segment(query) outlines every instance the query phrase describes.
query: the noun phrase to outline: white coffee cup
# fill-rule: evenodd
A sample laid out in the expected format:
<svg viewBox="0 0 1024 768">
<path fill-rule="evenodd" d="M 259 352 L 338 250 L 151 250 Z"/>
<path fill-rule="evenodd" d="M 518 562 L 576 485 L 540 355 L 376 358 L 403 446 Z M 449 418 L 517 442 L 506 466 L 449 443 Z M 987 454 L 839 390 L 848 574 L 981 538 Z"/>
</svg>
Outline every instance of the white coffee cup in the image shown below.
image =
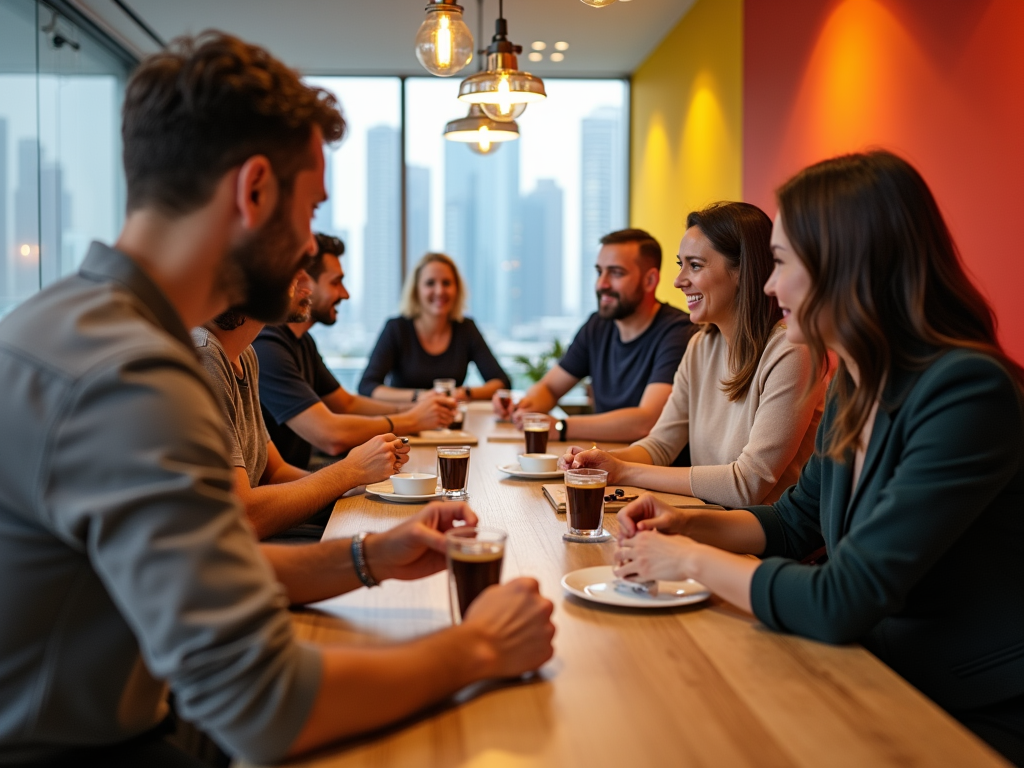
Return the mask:
<svg viewBox="0 0 1024 768">
<path fill-rule="evenodd" d="M 553 454 L 543 454 L 531 453 L 529 454 L 519 454 L 519 460 L 520 466 L 523 471 L 533 473 L 552 472 L 557 470 L 558 456 Z"/>
<path fill-rule="evenodd" d="M 390 477 L 395 494 L 411 496 L 422 496 L 435 494 L 437 485 L 437 476 L 434 474 L 414 472 L 394 474 Z"/>
</svg>

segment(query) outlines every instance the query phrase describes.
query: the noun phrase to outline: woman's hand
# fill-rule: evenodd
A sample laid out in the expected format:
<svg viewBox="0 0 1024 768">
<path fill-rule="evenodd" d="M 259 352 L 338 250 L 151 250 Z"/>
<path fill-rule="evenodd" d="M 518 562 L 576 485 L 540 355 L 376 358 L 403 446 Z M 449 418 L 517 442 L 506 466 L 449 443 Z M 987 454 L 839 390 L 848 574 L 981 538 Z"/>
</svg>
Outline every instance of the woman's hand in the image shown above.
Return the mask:
<svg viewBox="0 0 1024 768">
<path fill-rule="evenodd" d="M 625 539 L 631 538 L 643 531 L 660 531 L 664 534 L 684 535 L 689 516 L 685 509 L 676 508 L 650 494 L 643 494 L 636 500 L 628 504 L 617 513 L 619 528 L 618 537 L 620 544 Z"/>
<path fill-rule="evenodd" d="M 453 528 L 455 521 L 460 520 L 471 526 L 477 524 L 478 517 L 465 502 L 434 502 L 425 506 L 421 511 L 388 531 L 367 536 L 364 543 L 367 567 L 378 581 L 390 578 L 409 580 L 430 575 L 446 567 L 445 553 L 446 549 L 445 532 Z"/>
<path fill-rule="evenodd" d="M 404 443 L 393 434 L 388 434 L 376 436 L 351 450 L 346 458 L 340 462 L 356 469 L 360 486 L 381 481 L 400 471 L 402 467 L 409 459 L 410 446 Z"/>
<path fill-rule="evenodd" d="M 576 455 L 586 450 L 588 450 L 577 446 L 570 446 L 563 455 L 559 457 L 557 466 L 559 470 L 565 471 L 564 470 L 572 468 L 573 461 Z"/>
<path fill-rule="evenodd" d="M 578 450 L 573 456 L 571 464 L 567 464 L 566 469 L 593 468 L 608 471 L 608 483 L 624 483 L 624 478 L 626 463 L 620 460 L 603 450 L 593 448 L 585 450 Z"/>
<path fill-rule="evenodd" d="M 656 531 L 643 531 L 630 538 L 620 540 L 619 545 L 613 556 L 614 567 L 613 572 L 617 577 L 641 582 L 654 580 L 679 581 L 689 578 L 691 570 L 688 563 L 694 549 L 701 546 L 686 536 L 667 536 Z"/>
</svg>

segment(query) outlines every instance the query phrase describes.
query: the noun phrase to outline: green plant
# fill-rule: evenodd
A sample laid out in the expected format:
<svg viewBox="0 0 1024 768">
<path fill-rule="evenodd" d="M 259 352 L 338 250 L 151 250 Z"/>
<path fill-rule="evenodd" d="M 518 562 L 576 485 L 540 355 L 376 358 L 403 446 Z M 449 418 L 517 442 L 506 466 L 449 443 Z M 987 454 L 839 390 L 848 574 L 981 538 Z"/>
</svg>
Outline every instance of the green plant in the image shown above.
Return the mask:
<svg viewBox="0 0 1024 768">
<path fill-rule="evenodd" d="M 535 360 L 525 355 L 518 355 L 513 358 L 515 362 L 523 366 L 525 375 L 534 383 L 540 381 L 549 369 L 552 363 L 561 359 L 566 351 L 559 339 L 555 339 L 550 350 L 543 352 Z"/>
</svg>

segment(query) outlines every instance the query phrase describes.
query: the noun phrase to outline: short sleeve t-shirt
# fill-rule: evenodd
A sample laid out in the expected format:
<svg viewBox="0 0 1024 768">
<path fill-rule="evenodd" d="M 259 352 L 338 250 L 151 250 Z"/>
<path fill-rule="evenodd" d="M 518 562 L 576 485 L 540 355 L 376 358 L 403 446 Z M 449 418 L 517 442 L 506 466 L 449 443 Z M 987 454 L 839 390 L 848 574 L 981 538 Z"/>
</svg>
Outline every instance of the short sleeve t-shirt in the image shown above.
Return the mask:
<svg viewBox="0 0 1024 768">
<path fill-rule="evenodd" d="M 614 320 L 601 318 L 597 313 L 592 314 L 579 331 L 558 365 L 578 380 L 590 375 L 596 413 L 638 406 L 648 384 L 659 383 L 671 384 L 689 340 L 698 327 L 691 323 L 688 315 L 677 308 L 662 304 L 650 325 L 640 336 L 627 343 L 622 342 Z"/>
<path fill-rule="evenodd" d="M 265 471 L 268 459 L 267 443 L 270 439 L 260 407 L 259 390 L 259 366 L 257 357 L 251 346 L 246 348 L 239 357 L 244 376 L 239 378 L 231 365 L 226 352 L 216 335 L 206 328 L 200 327 L 192 330 L 191 334 L 201 362 L 207 373 L 228 423 L 232 466 L 245 468 L 251 488 L 257 487 Z"/>
<path fill-rule="evenodd" d="M 287 325 L 266 326 L 252 344 L 259 360 L 260 376 L 260 401 L 267 429 L 277 449 L 287 463 L 305 469 L 308 465 L 313 447 L 288 427 L 287 422 L 339 388 L 339 383 L 327 368 L 311 335 L 307 332 L 298 339 Z"/>
</svg>

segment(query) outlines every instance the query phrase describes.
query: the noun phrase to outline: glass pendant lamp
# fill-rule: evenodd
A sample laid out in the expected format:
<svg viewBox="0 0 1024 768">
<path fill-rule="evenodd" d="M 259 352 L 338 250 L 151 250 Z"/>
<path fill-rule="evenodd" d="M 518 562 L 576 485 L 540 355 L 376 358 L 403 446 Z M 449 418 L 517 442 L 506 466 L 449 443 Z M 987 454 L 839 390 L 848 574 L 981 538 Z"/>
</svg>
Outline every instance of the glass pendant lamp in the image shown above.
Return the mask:
<svg viewBox="0 0 1024 768">
<path fill-rule="evenodd" d="M 420 27 L 416 37 L 415 48 L 416 56 L 425 69 L 437 76 L 446 77 L 458 73 L 472 60 L 474 49 L 474 41 L 469 29 L 463 20 L 463 8 L 456 2 L 444 2 L 440 0 L 431 0 L 426 7 L 426 17 Z"/>
<path fill-rule="evenodd" d="M 467 78 L 460 84 L 459 99 L 472 104 L 480 104 L 485 114 L 492 119 L 501 122 L 512 121 L 522 113 L 528 104 L 545 99 L 546 94 L 543 82 L 540 78 L 518 69 L 517 54 L 522 52 L 522 47 L 512 44 L 507 37 L 507 23 L 503 16 L 502 4 L 500 4 L 495 34 L 487 51 L 487 62 L 486 69 Z"/>
<path fill-rule="evenodd" d="M 518 125 L 513 121 L 499 122 L 488 118 L 478 104 L 472 104 L 466 117 L 447 122 L 443 138 L 452 141 L 467 143 L 472 150 L 482 155 L 491 154 L 499 148 L 502 142 L 519 139 Z"/>
</svg>

